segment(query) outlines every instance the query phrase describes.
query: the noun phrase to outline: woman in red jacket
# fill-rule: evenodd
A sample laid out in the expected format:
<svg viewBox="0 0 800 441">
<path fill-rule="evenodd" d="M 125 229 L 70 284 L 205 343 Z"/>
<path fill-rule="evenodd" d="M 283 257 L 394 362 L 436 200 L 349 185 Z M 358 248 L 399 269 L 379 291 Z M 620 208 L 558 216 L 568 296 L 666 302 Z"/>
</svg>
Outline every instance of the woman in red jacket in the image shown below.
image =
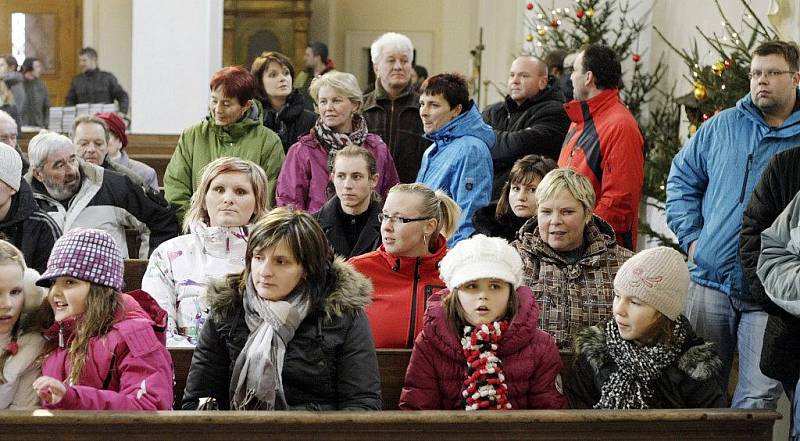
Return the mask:
<svg viewBox="0 0 800 441">
<path fill-rule="evenodd" d="M 445 287 L 439 276 L 438 265 L 447 252 L 446 239 L 455 231 L 460 213 L 458 205 L 441 190 L 435 192 L 423 184 L 409 184 L 398 184 L 390 189 L 379 217 L 382 243 L 378 250 L 351 258 L 349 262 L 360 272 L 371 279 L 374 288 L 372 302 L 366 309 L 374 338 L 376 348 L 411 348 L 415 338 L 422 328 L 422 320 L 427 299 L 434 293 Z"/>
<path fill-rule="evenodd" d="M 565 407 L 566 399 L 561 390 L 561 359 L 553 338 L 537 328 L 538 308 L 528 287 L 520 287 L 522 278 L 522 261 L 516 251 L 503 239 L 477 235 L 456 245 L 441 262 L 441 274 L 448 288 L 430 299 L 423 330 L 416 340 L 406 375 L 399 406 L 404 410 L 548 409 Z"/>
</svg>

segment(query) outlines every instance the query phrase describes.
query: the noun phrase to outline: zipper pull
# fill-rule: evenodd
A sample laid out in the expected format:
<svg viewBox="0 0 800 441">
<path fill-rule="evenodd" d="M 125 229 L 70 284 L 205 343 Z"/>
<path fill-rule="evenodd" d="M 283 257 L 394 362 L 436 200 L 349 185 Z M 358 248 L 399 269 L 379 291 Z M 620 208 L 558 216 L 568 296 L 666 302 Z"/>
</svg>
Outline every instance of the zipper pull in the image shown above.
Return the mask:
<svg viewBox="0 0 800 441">
<path fill-rule="evenodd" d="M 59 337 L 58 335 L 59 343 L 59 348 L 63 348 L 65 347 L 64 340 L 63 327 L 60 327 L 59 330 Z"/>
</svg>

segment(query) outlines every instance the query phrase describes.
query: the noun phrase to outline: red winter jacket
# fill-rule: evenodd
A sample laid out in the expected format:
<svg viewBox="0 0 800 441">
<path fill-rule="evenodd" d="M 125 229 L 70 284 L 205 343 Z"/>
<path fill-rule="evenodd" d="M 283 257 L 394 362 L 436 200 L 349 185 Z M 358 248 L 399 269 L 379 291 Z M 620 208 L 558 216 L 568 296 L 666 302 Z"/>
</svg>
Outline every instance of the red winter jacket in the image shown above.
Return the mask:
<svg viewBox="0 0 800 441">
<path fill-rule="evenodd" d="M 553 338 L 547 333 L 537 328 L 539 309 L 530 289 L 523 286 L 517 290 L 519 297 L 519 308 L 509 327 L 499 342 L 497 354 L 503 363 L 509 399 L 513 409 L 560 409 L 566 407 L 567 401 L 561 390 L 560 372 L 562 365 L 559 352 Z M 422 333 L 417 338 L 407 370 L 399 404 L 400 410 L 447 410 L 464 409 L 463 399 L 461 394 L 467 370 L 466 360 L 463 354 L 460 338 L 447 322 L 441 300 L 449 291 L 445 289 L 430 299 Z"/>
<path fill-rule="evenodd" d="M 445 288 L 445 284 L 439 277 L 438 265 L 447 252 L 445 237 L 438 235 L 436 251 L 431 255 L 417 258 L 411 257 L 399 257 L 388 253 L 382 244 L 376 251 L 351 258 L 348 262 L 372 281 L 373 289 L 372 303 L 365 309 L 371 325 L 376 348 L 411 348 L 417 335 L 422 329 L 426 301 L 436 292 Z"/>
<path fill-rule="evenodd" d="M 586 101 L 573 100 L 565 104 L 566 113 L 572 121 L 567 133 L 558 162 L 559 167 L 569 167 L 588 177 L 592 183 L 596 196 L 595 214 L 608 222 L 614 229 L 618 244 L 635 251 L 638 231 L 639 208 L 644 176 L 644 141 L 637 123 L 630 112 L 619 99 L 618 89 L 609 89 Z"/>
<path fill-rule="evenodd" d="M 129 295 L 121 293 L 121 306 L 117 314 L 117 318 L 108 333 L 90 338 L 87 356 L 78 384 L 67 386 L 66 394 L 57 405 L 44 405 L 48 408 L 79 410 L 171 410 L 173 398 L 173 374 L 172 359 L 163 342 L 158 339 L 153 329 L 154 322 L 148 314 L 160 310 L 154 300 L 149 299 L 152 304 L 144 306 L 147 312 Z M 65 382 L 71 369 L 68 354 L 68 346 L 77 322 L 73 317 L 53 324 L 46 335 L 58 342 L 58 335 L 62 333 L 65 346 L 50 353 L 43 362 L 42 374 Z"/>
</svg>

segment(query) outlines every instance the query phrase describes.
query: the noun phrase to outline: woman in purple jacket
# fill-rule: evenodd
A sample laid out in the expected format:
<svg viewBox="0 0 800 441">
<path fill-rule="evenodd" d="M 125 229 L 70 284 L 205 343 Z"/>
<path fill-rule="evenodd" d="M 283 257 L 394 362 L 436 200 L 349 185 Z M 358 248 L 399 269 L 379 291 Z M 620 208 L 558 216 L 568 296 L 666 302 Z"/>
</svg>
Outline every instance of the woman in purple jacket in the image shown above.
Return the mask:
<svg viewBox="0 0 800 441">
<path fill-rule="evenodd" d="M 386 145 L 378 135 L 368 133 L 366 122 L 360 112 L 363 104 L 361 91 L 355 77 L 349 73 L 333 71 L 313 80 L 309 91 L 316 104 L 319 116 L 311 132 L 301 137 L 288 151 L 277 182 L 276 198 L 278 206 L 291 206 L 313 213 L 318 211 L 335 192 L 330 182 L 331 171 L 336 152 L 349 145 L 357 145 L 366 148 L 376 158 L 378 169 L 378 184 L 376 190 L 383 199 L 391 187 L 400 182 L 393 159 Z"/>
<path fill-rule="evenodd" d="M 399 406 L 404 410 L 552 409 L 565 407 L 566 399 L 560 389 L 561 358 L 554 341 L 547 333 L 538 329 L 538 308 L 529 288 L 522 286 L 522 261 L 516 251 L 503 239 L 478 235 L 458 243 L 441 261 L 440 274 L 449 289 L 432 296 L 428 303 L 423 331 L 417 336 L 406 375 Z"/>
</svg>

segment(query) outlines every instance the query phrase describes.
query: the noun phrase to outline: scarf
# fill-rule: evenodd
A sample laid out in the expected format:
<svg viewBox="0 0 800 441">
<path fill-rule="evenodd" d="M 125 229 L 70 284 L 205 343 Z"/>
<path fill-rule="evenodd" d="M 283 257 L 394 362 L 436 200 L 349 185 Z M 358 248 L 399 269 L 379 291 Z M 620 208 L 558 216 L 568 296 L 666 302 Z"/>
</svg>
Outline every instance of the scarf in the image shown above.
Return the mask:
<svg viewBox="0 0 800 441">
<path fill-rule="evenodd" d="M 462 392 L 464 399 L 465 410 L 501 409 L 500 410 L 513 408 L 508 400 L 502 362 L 497 355 L 497 344 L 508 327 L 508 321 L 497 321 L 490 324 L 483 324 L 476 328 L 465 326 L 461 341 L 467 364 L 467 374 Z"/>
<path fill-rule="evenodd" d="M 601 398 L 594 408 L 603 409 L 647 409 L 653 397 L 652 384 L 662 375 L 663 371 L 675 362 L 680 355 L 682 348 L 687 336 L 686 330 L 680 322 L 676 323 L 673 329 L 673 337 L 670 344 L 659 343 L 651 346 L 640 346 L 633 342 L 622 339 L 614 319 L 606 321 L 604 332 L 609 354 L 619 368 L 610 375 L 601 388 Z"/>
<path fill-rule="evenodd" d="M 355 145 L 362 146 L 366 140 L 368 133 L 366 121 L 362 115 L 355 113 L 352 118 L 352 130 L 349 134 L 337 133 L 323 123 L 322 118 L 318 118 L 315 124 L 313 131 L 318 142 L 327 150 L 328 154 L 327 164 L 329 172 L 332 172 L 336 153 L 343 148 L 349 145 Z"/>
<path fill-rule="evenodd" d="M 282 384 L 282 372 L 287 344 L 293 337 L 295 332 L 308 313 L 309 303 L 304 295 L 297 293 L 290 294 L 287 301 L 271 301 L 261 298 L 256 292 L 251 278 L 248 278 L 243 303 L 245 314 L 245 320 L 250 332 L 247 340 L 235 363 L 231 379 L 231 410 L 244 410 L 251 409 L 262 410 L 287 409 L 287 405 Z"/>
</svg>

